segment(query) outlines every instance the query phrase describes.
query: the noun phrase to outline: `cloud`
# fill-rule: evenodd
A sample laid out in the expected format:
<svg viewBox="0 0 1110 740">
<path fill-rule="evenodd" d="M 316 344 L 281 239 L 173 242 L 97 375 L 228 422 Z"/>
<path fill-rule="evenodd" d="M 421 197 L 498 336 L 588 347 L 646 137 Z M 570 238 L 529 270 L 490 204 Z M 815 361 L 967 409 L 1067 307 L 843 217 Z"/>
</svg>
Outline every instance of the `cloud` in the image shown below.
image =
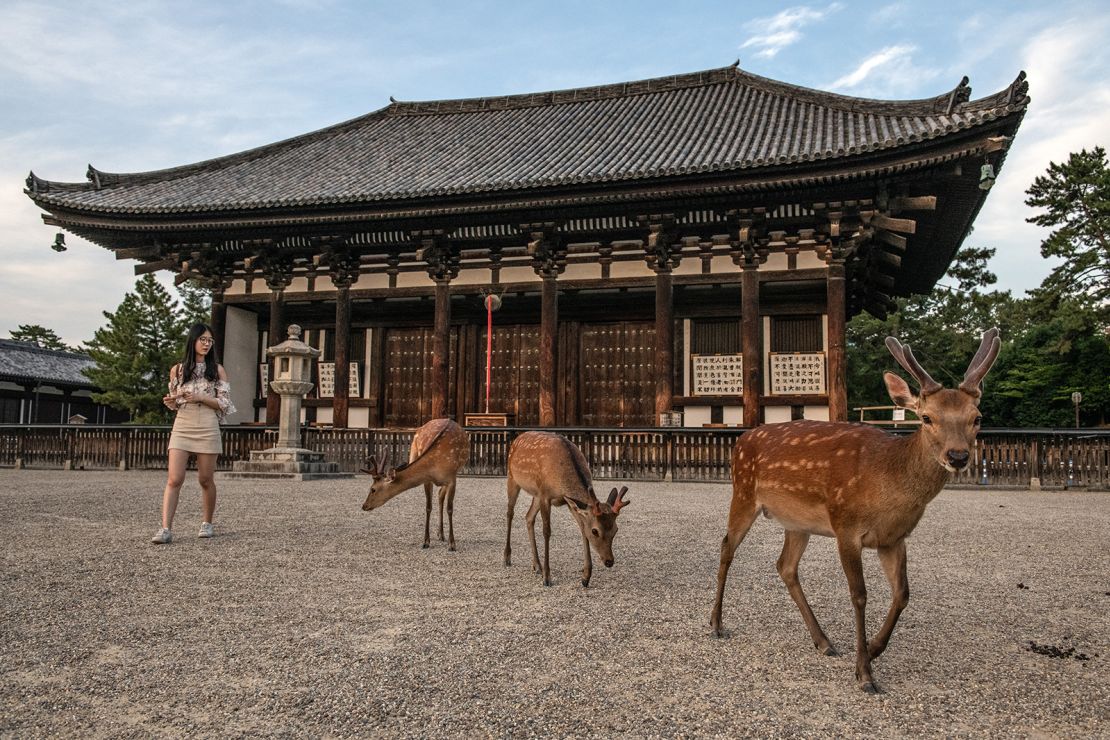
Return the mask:
<svg viewBox="0 0 1110 740">
<path fill-rule="evenodd" d="M 755 57 L 769 59 L 775 57 L 781 50 L 793 44 L 802 38 L 801 28 L 822 20 L 843 6 L 839 3 L 834 3 L 821 10 L 803 6 L 798 6 L 785 9 L 773 16 L 754 19 L 743 26 L 745 30 L 758 35 L 754 36 L 741 44 L 740 49 L 755 48 Z"/>
<path fill-rule="evenodd" d="M 915 46 L 903 44 L 886 47 L 871 55 L 858 64 L 853 70 L 828 85 L 830 90 L 874 97 L 904 97 L 907 90 L 913 90 L 924 80 L 931 78 L 937 74 L 935 70 L 915 66 L 911 55 L 917 50 Z"/>
</svg>

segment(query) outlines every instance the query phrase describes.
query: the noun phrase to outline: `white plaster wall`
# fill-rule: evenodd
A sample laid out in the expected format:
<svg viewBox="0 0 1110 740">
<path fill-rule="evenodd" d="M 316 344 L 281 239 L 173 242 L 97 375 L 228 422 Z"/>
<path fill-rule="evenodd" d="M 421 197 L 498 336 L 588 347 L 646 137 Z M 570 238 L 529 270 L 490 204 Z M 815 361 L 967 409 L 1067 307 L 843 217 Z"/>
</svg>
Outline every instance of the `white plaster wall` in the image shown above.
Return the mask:
<svg viewBox="0 0 1110 740">
<path fill-rule="evenodd" d="M 0 389 L 5 390 L 9 390 L 21 392 L 23 391 L 23 387 L 17 384 L 12 383 L 4 381 L 0 381 Z"/>
<path fill-rule="evenodd" d="M 314 285 L 314 291 L 334 291 L 335 287 L 329 275 L 321 272 L 317 274 Z"/>
<path fill-rule="evenodd" d="M 246 281 L 242 279 L 237 279 L 232 281 L 232 283 L 225 291 L 225 295 L 241 295 L 246 293 Z"/>
<path fill-rule="evenodd" d="M 788 269 L 788 256 L 784 253 L 775 252 L 768 255 L 766 261 L 759 266 L 760 271 L 784 271 Z"/>
<path fill-rule="evenodd" d="M 318 407 L 316 411 L 316 420 L 318 424 L 329 424 L 333 423 L 334 417 L 334 411 L 332 407 L 328 406 L 329 407 Z M 304 411 L 302 408 L 302 421 L 304 417 Z"/>
<path fill-rule="evenodd" d="M 520 267 L 506 267 L 501 269 L 499 275 L 500 282 L 505 283 L 530 282 L 539 281 L 539 279 L 531 267 L 522 266 Z"/>
<path fill-rule="evenodd" d="M 709 406 L 688 406 L 684 406 L 683 423 L 685 427 L 694 427 L 699 428 L 711 422 L 711 411 Z"/>
<path fill-rule="evenodd" d="M 717 255 L 712 258 L 711 263 L 711 272 L 714 274 L 739 274 L 742 270 L 733 262 L 731 257 L 726 255 Z"/>
<path fill-rule="evenodd" d="M 600 264 L 573 264 L 567 265 L 564 273 L 559 276 L 559 280 L 565 280 L 600 279 L 601 275 Z"/>
<path fill-rule="evenodd" d="M 739 425 L 743 424 L 743 406 L 725 406 L 723 409 L 722 421 L 726 424 L 733 425 Z"/>
<path fill-rule="evenodd" d="M 369 408 L 348 408 L 348 426 L 351 428 L 369 428 Z"/>
<path fill-rule="evenodd" d="M 417 272 L 402 272 L 398 274 L 397 287 L 403 288 L 408 287 L 434 287 L 435 283 L 429 278 L 425 272 Z"/>
<path fill-rule="evenodd" d="M 824 405 L 808 405 L 804 407 L 804 418 L 808 420 L 828 421 L 830 420 L 828 407 Z"/>
<path fill-rule="evenodd" d="M 479 269 L 465 269 L 461 270 L 457 278 L 452 281 L 452 284 L 467 285 L 483 285 L 491 283 L 491 274 L 487 266 Z"/>
<path fill-rule="evenodd" d="M 361 274 L 358 280 L 352 287 L 354 289 L 383 289 L 388 288 L 389 284 L 388 275 L 383 273 L 377 273 L 373 274 Z"/>
<path fill-rule="evenodd" d="M 700 257 L 692 255 L 685 255 L 679 265 L 673 271 L 673 275 L 680 275 L 701 274 L 701 270 L 702 262 Z"/>
<path fill-rule="evenodd" d="M 797 269 L 827 268 L 826 263 L 819 258 L 815 251 L 801 251 L 797 256 Z"/>
<path fill-rule="evenodd" d="M 253 400 L 258 370 L 257 360 L 259 353 L 257 318 L 253 312 L 229 306 L 226 312 L 223 364 L 231 386 L 231 399 L 237 409 L 236 413 L 228 416 L 225 420 L 224 424 L 239 424 L 254 420 Z"/>
<path fill-rule="evenodd" d="M 641 277 L 653 277 L 654 274 L 644 261 L 639 259 L 619 262 L 613 262 L 611 266 L 610 276 L 612 279 Z"/>
<path fill-rule="evenodd" d="M 764 408 L 764 417 L 765 423 L 781 423 L 791 421 L 791 407 L 787 406 L 768 406 Z"/>
<path fill-rule="evenodd" d="M 308 281 L 307 277 L 301 276 L 293 278 L 289 285 L 286 289 L 286 293 L 301 292 L 308 292 Z"/>
</svg>

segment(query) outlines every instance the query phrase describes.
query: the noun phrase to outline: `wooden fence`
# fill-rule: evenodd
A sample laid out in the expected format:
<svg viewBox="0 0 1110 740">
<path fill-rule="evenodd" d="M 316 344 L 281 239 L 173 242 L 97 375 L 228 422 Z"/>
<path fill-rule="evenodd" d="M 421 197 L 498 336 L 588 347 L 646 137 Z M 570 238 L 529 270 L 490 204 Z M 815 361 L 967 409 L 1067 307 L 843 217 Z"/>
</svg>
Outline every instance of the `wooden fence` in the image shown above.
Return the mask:
<svg viewBox="0 0 1110 740">
<path fill-rule="evenodd" d="M 954 484 L 1007 487 L 1084 488 L 1110 491 L 1110 430 L 1000 429 L 982 431 L 970 466 L 953 479 Z M 582 449 L 596 479 L 692 482 L 728 482 L 730 451 L 743 429 L 634 429 L 594 429 L 570 428 L 553 430 L 564 434 Z M 105 425 L 0 425 L 0 466 L 31 468 L 102 469 L 165 469 L 169 427 Z M 413 429 L 303 429 L 304 446 L 321 452 L 348 472 L 356 472 L 370 455 L 395 463 L 407 460 Z M 478 476 L 503 476 L 511 440 L 526 429 L 470 427 L 471 457 L 464 474 Z M 217 461 L 219 470 L 230 470 L 234 461 L 248 459 L 250 451 L 272 447 L 277 440 L 277 429 L 253 426 L 230 426 L 223 429 L 224 452 Z"/>
</svg>

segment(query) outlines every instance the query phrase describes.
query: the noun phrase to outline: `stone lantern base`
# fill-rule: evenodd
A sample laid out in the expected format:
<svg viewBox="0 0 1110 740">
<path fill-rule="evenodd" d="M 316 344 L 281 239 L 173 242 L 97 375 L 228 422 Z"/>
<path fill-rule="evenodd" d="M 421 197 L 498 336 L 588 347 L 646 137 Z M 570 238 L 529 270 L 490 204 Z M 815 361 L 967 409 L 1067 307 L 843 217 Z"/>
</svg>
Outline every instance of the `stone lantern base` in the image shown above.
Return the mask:
<svg viewBox="0 0 1110 740">
<path fill-rule="evenodd" d="M 317 452 L 302 448 L 286 447 L 276 447 L 265 450 L 251 451 L 251 460 L 234 462 L 232 471 L 220 474 L 220 479 L 263 479 L 303 481 L 307 480 L 353 478 L 354 474 L 340 471 L 338 463 L 325 461 L 323 453 Z"/>
</svg>

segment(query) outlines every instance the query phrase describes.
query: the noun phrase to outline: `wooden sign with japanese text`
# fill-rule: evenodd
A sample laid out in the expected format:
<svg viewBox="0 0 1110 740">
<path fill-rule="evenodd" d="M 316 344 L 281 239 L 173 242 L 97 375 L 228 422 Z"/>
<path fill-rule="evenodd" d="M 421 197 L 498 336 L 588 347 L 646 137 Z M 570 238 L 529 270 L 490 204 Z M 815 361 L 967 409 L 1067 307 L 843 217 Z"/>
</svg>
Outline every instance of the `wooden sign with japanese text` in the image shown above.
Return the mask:
<svg viewBox="0 0 1110 740">
<path fill-rule="evenodd" d="M 692 395 L 743 395 L 743 359 L 741 354 L 723 354 L 707 355 L 691 354 L 692 368 Z"/>
<path fill-rule="evenodd" d="M 318 376 L 318 397 L 323 398 L 334 397 L 335 379 L 335 363 L 317 362 Z M 360 397 L 359 368 L 359 362 L 349 362 L 349 371 L 348 396 L 356 398 Z"/>
<path fill-rule="evenodd" d="M 773 353 L 769 355 L 770 363 L 771 395 L 821 395 L 826 393 L 825 355 L 822 351 L 813 353 Z"/>
</svg>

